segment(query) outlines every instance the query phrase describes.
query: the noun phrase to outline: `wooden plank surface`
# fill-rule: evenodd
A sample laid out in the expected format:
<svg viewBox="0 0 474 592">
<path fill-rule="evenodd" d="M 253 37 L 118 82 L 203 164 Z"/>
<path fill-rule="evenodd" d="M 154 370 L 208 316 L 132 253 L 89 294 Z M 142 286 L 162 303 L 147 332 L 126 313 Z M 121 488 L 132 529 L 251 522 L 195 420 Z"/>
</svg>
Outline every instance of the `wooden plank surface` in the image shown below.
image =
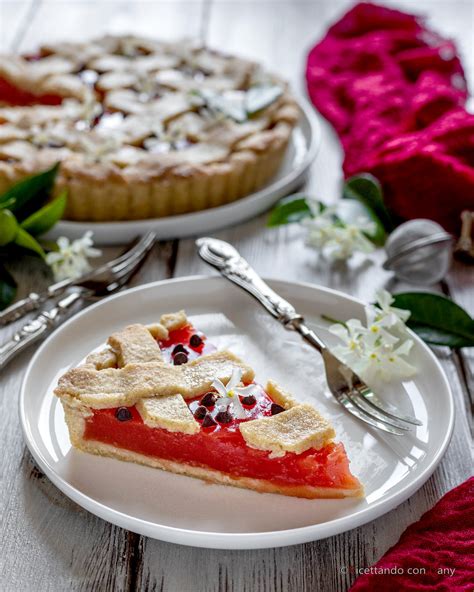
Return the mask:
<svg viewBox="0 0 474 592">
<path fill-rule="evenodd" d="M 35 0 L 0 0 L 0 52 L 10 51 L 16 48 L 23 35 L 29 20 L 34 17 L 35 9 Z"/>
<path fill-rule="evenodd" d="M 8 590 L 162 590 L 166 592 L 209 591 L 345 591 L 353 577 L 351 569 L 367 566 L 377 560 L 398 538 L 404 528 L 430 507 L 441 495 L 471 474 L 470 439 L 466 417 L 467 385 L 474 387 L 470 353 L 461 358 L 443 350 L 438 354 L 454 390 L 456 407 L 456 429 L 446 456 L 430 480 L 413 497 L 386 516 L 358 529 L 323 541 L 285 548 L 246 552 L 218 551 L 190 548 L 159 542 L 124 531 L 88 514 L 60 493 L 35 467 L 23 443 L 16 411 L 17 394 L 30 352 L 15 360 L 2 381 L 0 435 L 4 459 L 2 479 L 1 541 L 0 586 Z M 9 43 L 16 39 L 21 50 L 30 49 L 43 40 L 54 38 L 78 39 L 106 32 L 135 31 L 161 37 L 200 36 L 204 30 L 211 45 L 257 59 L 289 78 L 301 93 L 304 49 L 320 37 L 325 28 L 349 4 L 344 0 L 290 2 L 285 0 L 193 2 L 82 2 L 61 0 L 53 2 L 36 2 L 30 24 L 9 8 Z M 397 290 L 389 275 L 379 269 L 382 253 L 373 255 L 373 262 L 329 267 L 317 263 L 314 253 L 303 246 L 301 233 L 296 228 L 265 229 L 265 216 L 214 235 L 234 243 L 262 275 L 322 284 L 370 300 L 379 286 Z M 474 72 L 472 3 L 465 1 L 404 0 L 397 5 L 430 13 L 430 23 L 445 34 L 457 34 L 469 74 Z M 192 239 L 159 244 L 133 284 L 167 277 L 210 272 L 196 257 Z M 322 121 L 322 146 L 306 189 L 330 201 L 339 194 L 341 151 L 329 126 Z M 474 314 L 474 292 L 469 269 L 456 266 L 447 281 L 449 292 Z M 49 280 L 44 271 L 30 261 L 15 270 L 22 276 L 22 292 Z M 10 31 L 23 27 L 21 40 Z"/>
</svg>

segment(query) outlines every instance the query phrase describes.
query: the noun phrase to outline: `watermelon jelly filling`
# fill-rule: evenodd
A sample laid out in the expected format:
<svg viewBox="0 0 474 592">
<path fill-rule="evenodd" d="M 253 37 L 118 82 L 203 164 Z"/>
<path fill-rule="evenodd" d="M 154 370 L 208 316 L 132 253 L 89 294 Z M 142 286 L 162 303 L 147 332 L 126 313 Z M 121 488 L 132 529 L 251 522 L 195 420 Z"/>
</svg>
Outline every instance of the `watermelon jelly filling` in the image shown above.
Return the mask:
<svg viewBox="0 0 474 592">
<path fill-rule="evenodd" d="M 60 105 L 62 102 L 64 97 L 56 94 L 34 94 L 27 90 L 16 86 L 6 79 L 0 77 L 0 103 L 4 103 L 13 106 L 48 105 Z"/>
<path fill-rule="evenodd" d="M 263 479 L 282 485 L 313 485 L 319 487 L 329 487 L 352 488 L 356 482 L 349 469 L 349 464 L 343 445 L 331 443 L 318 450 L 310 449 L 300 454 L 286 452 L 285 456 L 272 458 L 269 452 L 249 447 L 241 434 L 238 426 L 242 422 L 273 415 L 284 411 L 283 407 L 274 402 L 262 386 L 256 384 L 251 395 L 239 397 L 246 416 L 240 419 L 225 410 L 217 409 L 214 404 L 218 396 L 216 392 L 210 391 L 187 402 L 189 408 L 202 428 L 195 434 L 173 432 L 160 428 L 147 426 L 135 406 L 93 410 L 92 415 L 86 420 L 85 439 L 98 441 L 151 457 L 214 469 L 233 476 Z M 213 346 L 207 343 L 205 336 L 197 332 L 190 324 L 171 333 L 168 340 L 159 342 L 165 360 L 178 365 L 215 350 Z"/>
</svg>

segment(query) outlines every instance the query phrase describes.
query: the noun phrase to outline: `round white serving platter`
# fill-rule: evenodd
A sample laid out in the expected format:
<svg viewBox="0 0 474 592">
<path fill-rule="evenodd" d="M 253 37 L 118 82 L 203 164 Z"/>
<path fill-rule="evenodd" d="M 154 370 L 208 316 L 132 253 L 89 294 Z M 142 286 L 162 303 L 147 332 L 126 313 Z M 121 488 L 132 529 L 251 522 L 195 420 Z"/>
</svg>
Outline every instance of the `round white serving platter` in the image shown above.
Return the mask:
<svg viewBox="0 0 474 592">
<path fill-rule="evenodd" d="M 364 524 L 391 510 L 412 495 L 430 476 L 442 458 L 450 439 L 453 427 L 453 399 L 447 379 L 433 353 L 417 337 L 411 362 L 417 366 L 419 373 L 412 379 L 385 387 L 380 396 L 419 418 L 424 425 L 402 438 L 382 433 L 358 421 L 342 409 L 327 390 L 320 356 L 292 332 L 285 330 L 249 296 L 222 278 L 195 277 L 151 283 L 119 294 L 82 311 L 57 329 L 39 349 L 30 363 L 21 389 L 20 414 L 25 440 L 38 465 L 58 488 L 85 509 L 119 526 L 147 536 L 175 543 L 211 548 L 250 549 L 290 545 L 328 537 Z M 132 322 L 152 323 L 163 313 L 185 308 L 193 323 L 220 348 L 227 347 L 253 365 L 260 383 L 272 377 L 301 400 L 311 401 L 335 426 L 338 438 L 345 444 L 353 472 L 365 486 L 366 497 L 362 499 L 327 500 L 308 500 L 208 484 L 199 480 L 133 464 L 80 452 L 71 447 L 61 405 L 52 392 L 58 379 L 68 368 L 76 365 L 92 350 L 103 344 L 111 333 Z M 294 305 L 329 343 L 334 339 L 319 315 L 325 314 L 338 319 L 363 318 L 364 310 L 361 302 L 339 292 L 306 284 L 271 280 L 270 285 Z"/>
<path fill-rule="evenodd" d="M 302 182 L 317 153 L 320 143 L 321 135 L 319 123 L 313 107 L 302 97 L 299 101 L 302 113 L 299 122 L 293 131 L 284 161 L 279 171 L 268 184 L 260 190 L 230 204 L 198 212 L 162 218 L 113 222 L 85 222 L 61 221 L 44 237 L 49 240 L 55 240 L 60 236 L 65 235 L 71 239 L 77 239 L 89 230 L 93 230 L 95 243 L 103 245 L 121 244 L 130 241 L 138 235 L 151 230 L 155 231 L 159 240 L 181 238 L 214 231 L 221 228 L 238 224 L 265 211 L 279 199 L 297 188 Z"/>
</svg>

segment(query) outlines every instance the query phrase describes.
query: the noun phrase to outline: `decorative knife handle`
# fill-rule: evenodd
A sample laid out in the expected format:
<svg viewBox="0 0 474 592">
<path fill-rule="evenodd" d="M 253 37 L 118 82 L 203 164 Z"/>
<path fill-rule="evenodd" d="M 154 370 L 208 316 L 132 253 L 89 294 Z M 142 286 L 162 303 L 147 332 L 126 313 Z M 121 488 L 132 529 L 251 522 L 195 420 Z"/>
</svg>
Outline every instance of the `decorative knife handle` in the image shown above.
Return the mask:
<svg viewBox="0 0 474 592">
<path fill-rule="evenodd" d="M 36 293 L 32 292 L 25 298 L 13 304 L 0 312 L 0 325 L 6 325 L 20 318 L 30 312 L 39 308 L 44 299 L 43 297 Z"/>
<path fill-rule="evenodd" d="M 0 313 L 0 326 L 4 326 L 24 316 L 28 313 L 38 309 L 47 300 L 56 296 L 58 296 L 73 282 L 70 280 L 63 280 L 52 285 L 44 292 L 40 293 L 40 294 L 33 292 L 23 299 L 9 306 Z"/>
<path fill-rule="evenodd" d="M 22 351 L 41 338 L 52 328 L 56 326 L 62 320 L 66 313 L 83 295 L 82 291 L 78 291 L 70 294 L 58 302 L 56 306 L 47 311 L 43 312 L 27 323 L 17 332 L 15 333 L 9 341 L 0 347 L 0 370 L 12 359 Z"/>
<path fill-rule="evenodd" d="M 263 281 L 257 273 L 232 245 L 217 239 L 204 237 L 196 241 L 200 256 L 206 261 L 218 269 L 222 275 L 235 283 L 255 297 L 270 313 L 285 325 L 289 326 L 296 320 L 303 320 L 302 316 L 297 313 L 292 305 L 277 294 Z"/>
</svg>

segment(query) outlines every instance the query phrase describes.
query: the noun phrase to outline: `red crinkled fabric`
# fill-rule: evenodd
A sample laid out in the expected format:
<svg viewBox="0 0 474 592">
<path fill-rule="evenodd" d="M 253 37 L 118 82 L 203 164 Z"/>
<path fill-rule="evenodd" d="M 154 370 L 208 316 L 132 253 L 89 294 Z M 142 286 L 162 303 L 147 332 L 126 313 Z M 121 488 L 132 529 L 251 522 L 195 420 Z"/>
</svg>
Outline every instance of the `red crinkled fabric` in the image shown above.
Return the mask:
<svg viewBox="0 0 474 592">
<path fill-rule="evenodd" d="M 464 107 L 467 96 L 465 76 L 454 44 L 430 30 L 415 16 L 369 3 L 359 3 L 330 28 L 324 38 L 309 52 L 306 73 L 308 91 L 313 104 L 335 127 L 345 151 L 344 172 L 347 177 L 362 171 L 372 172 L 382 182 L 388 206 L 401 218 L 429 217 L 441 223 L 449 230 L 457 230 L 460 223 L 459 217 L 462 209 L 474 209 L 474 115 L 469 114 Z"/>
<path fill-rule="evenodd" d="M 374 570 L 393 570 L 397 568 L 404 573 L 394 574 L 371 573 L 358 577 L 349 592 L 381 591 L 386 592 L 424 592 L 472 592 L 474 584 L 474 476 L 465 482 L 447 493 L 431 510 L 424 514 L 419 521 L 407 528 L 396 545 L 390 549 L 380 561 L 374 566 Z M 424 568 L 425 573 L 412 574 L 407 571 L 414 568 Z M 441 568 L 446 571 L 440 573 Z"/>
</svg>

